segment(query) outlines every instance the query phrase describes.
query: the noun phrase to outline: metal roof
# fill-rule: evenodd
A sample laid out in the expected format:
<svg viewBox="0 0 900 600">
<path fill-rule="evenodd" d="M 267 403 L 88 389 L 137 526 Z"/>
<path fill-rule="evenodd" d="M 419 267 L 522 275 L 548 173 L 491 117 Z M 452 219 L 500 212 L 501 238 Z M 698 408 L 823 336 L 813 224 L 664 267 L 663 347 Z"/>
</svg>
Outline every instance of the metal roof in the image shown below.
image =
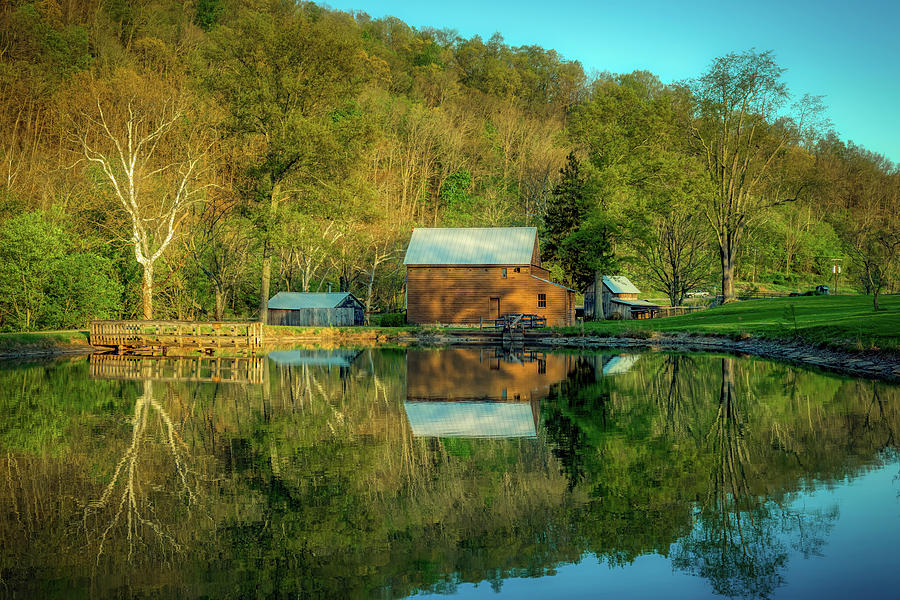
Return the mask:
<svg viewBox="0 0 900 600">
<path fill-rule="evenodd" d="M 636 288 L 628 278 L 624 276 L 603 276 L 603 283 L 609 288 L 612 293 L 619 294 L 623 293 L 630 294 L 636 294 L 640 293 L 640 290 Z"/>
<path fill-rule="evenodd" d="M 279 292 L 268 301 L 268 309 L 279 309 L 288 310 L 322 308 L 334 308 L 343 302 L 349 296 L 353 296 L 348 292 L 304 293 L 292 292 Z"/>
<path fill-rule="evenodd" d="M 448 402 L 432 401 L 405 401 L 404 408 L 414 436 L 419 437 L 511 438 L 536 438 L 536 433 L 531 403 L 520 403 L 463 401 Z"/>
<path fill-rule="evenodd" d="M 610 301 L 612 303 L 636 307 L 658 307 L 661 305 L 654 303 L 644 300 L 639 299 L 631 300 L 627 300 L 619 298 L 611 298 Z"/>
<path fill-rule="evenodd" d="M 639 359 L 639 355 L 619 355 L 611 358 L 602 366 L 602 374 L 608 376 L 627 373 L 631 368 Z"/>
<path fill-rule="evenodd" d="M 413 230 L 404 261 L 406 265 L 530 265 L 538 232 L 536 227 L 498 227 L 496 228 L 417 228 Z"/>
<path fill-rule="evenodd" d="M 559 287 L 560 287 L 568 291 L 576 292 L 577 291 L 573 289 L 557 283 L 555 283 L 546 279 L 541 278 L 534 275 L 531 275 L 531 277 L 543 282 L 546 283 Z"/>
<path fill-rule="evenodd" d="M 277 365 L 296 366 L 306 365 L 310 366 L 339 367 L 349 367 L 362 351 L 341 349 L 335 350 L 313 349 L 296 349 L 285 351 L 273 351 L 268 354 L 268 358 L 274 361 Z"/>
</svg>

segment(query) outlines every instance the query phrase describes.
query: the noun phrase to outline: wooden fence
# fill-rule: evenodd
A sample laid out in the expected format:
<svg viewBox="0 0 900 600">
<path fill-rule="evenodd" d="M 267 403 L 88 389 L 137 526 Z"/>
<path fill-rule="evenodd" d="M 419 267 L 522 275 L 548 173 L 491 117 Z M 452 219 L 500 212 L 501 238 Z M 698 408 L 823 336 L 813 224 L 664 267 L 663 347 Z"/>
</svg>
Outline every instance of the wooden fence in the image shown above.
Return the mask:
<svg viewBox="0 0 900 600">
<path fill-rule="evenodd" d="M 687 314 L 706 309 L 706 306 L 661 306 L 657 307 L 632 307 L 631 311 L 633 319 L 661 318 Z"/>
<path fill-rule="evenodd" d="M 263 325 L 258 322 L 208 322 L 164 321 L 107 321 L 91 321 L 89 328 L 90 343 L 94 346 L 112 348 L 120 352 L 133 351 L 160 350 L 164 352 L 168 348 L 194 348 L 202 351 L 216 349 L 245 349 L 252 353 L 261 346 L 263 338 Z"/>
</svg>

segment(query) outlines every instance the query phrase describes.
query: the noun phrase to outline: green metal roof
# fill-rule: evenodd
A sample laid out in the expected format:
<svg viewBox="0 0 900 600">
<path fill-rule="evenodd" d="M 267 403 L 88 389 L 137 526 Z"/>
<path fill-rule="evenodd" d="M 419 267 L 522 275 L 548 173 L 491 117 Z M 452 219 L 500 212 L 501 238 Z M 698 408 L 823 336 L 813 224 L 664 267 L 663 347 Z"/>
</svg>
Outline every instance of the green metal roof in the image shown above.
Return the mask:
<svg viewBox="0 0 900 600">
<path fill-rule="evenodd" d="M 634 286 L 626 276 L 603 276 L 603 283 L 609 288 L 612 293 L 617 294 L 627 293 L 628 294 L 636 294 L 640 293 L 640 290 Z"/>
<path fill-rule="evenodd" d="M 536 227 L 496 228 L 415 228 L 413 232 L 404 261 L 405 265 L 527 265 L 531 263 L 537 232 Z"/>
<path fill-rule="evenodd" d="M 526 402 L 442 401 L 406 401 L 403 405 L 414 437 L 508 438 L 533 438 L 537 436 L 531 404 Z"/>
<path fill-rule="evenodd" d="M 294 310 L 301 309 L 326 308 L 334 308 L 343 302 L 349 296 L 353 296 L 348 292 L 304 293 L 294 292 L 279 292 L 268 301 L 268 309 Z"/>
<path fill-rule="evenodd" d="M 631 300 L 627 300 L 619 298 L 611 298 L 610 302 L 619 304 L 624 305 L 636 307 L 658 307 L 661 305 L 654 303 L 644 300 L 639 299 Z"/>
</svg>

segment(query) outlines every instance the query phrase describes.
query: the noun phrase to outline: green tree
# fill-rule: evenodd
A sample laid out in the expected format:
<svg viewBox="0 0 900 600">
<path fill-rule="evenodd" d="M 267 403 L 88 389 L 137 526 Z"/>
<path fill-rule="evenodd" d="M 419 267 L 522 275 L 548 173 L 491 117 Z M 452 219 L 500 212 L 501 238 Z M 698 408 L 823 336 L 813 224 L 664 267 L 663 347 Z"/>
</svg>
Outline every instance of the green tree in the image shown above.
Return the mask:
<svg viewBox="0 0 900 600">
<path fill-rule="evenodd" d="M 548 200 L 543 220 L 542 243 L 543 259 L 548 261 L 559 260 L 564 240 L 577 230 L 587 215 L 592 203 L 592 191 L 586 176 L 582 173 L 581 164 L 575 153 L 571 152 L 568 156 L 565 165 L 560 171 L 560 180 L 553 189 L 552 195 Z"/>
<path fill-rule="evenodd" d="M 79 252 L 74 248 L 70 237 L 59 223 L 60 215 L 54 212 L 27 212 L 7 220 L 0 228 L 0 328 L 15 331 L 83 327 L 90 318 L 107 318 L 115 315 L 119 309 L 122 287 L 115 278 L 110 260 L 89 252 Z"/>
<path fill-rule="evenodd" d="M 796 105 L 795 118 L 785 118 L 780 113 L 790 97 L 781 77 L 783 70 L 776 64 L 771 50 L 761 53 L 751 50 L 738 54 L 732 53 L 714 60 L 709 70 L 689 84 L 695 100 L 695 119 L 692 130 L 696 150 L 715 189 L 706 206 L 706 216 L 715 233 L 720 257 L 724 301 L 735 300 L 734 274 L 739 248 L 748 223 L 773 206 L 796 199 L 808 185 L 807 181 L 796 181 L 788 187 L 772 184 L 769 177 L 775 170 L 775 164 L 792 144 L 813 133 L 821 105 L 820 99 L 808 97 Z"/>
<path fill-rule="evenodd" d="M 646 269 L 645 275 L 653 289 L 666 294 L 672 306 L 680 306 L 688 292 L 709 280 L 711 272 L 708 225 L 696 216 L 702 210 L 704 195 L 709 193 L 705 179 L 697 175 L 697 166 L 687 157 L 668 155 L 669 161 L 659 182 L 639 198 L 629 217 L 631 242 Z"/>
<path fill-rule="evenodd" d="M 354 143 L 360 139 L 357 114 L 352 111 L 341 111 L 354 97 L 366 75 L 366 56 L 353 23 L 344 16 L 327 14 L 313 5 L 282 4 L 267 13 L 243 10 L 233 22 L 220 24 L 212 33 L 202 52 L 204 64 L 198 68 L 204 86 L 219 100 L 227 114 L 226 123 L 229 132 L 245 152 L 241 159 L 246 177 L 245 193 L 262 252 L 259 304 L 259 318 L 265 322 L 270 288 L 274 242 L 280 203 L 291 197 L 306 205 L 320 204 L 347 175 L 347 167 L 355 160 Z"/>
<path fill-rule="evenodd" d="M 7 221 L 0 230 L 0 301 L 3 307 L 2 318 L 4 329 L 30 331 L 36 329 L 47 315 L 50 301 L 46 293 L 59 269 L 59 263 L 64 257 L 68 241 L 61 227 L 45 221 L 41 213 L 24 213 Z"/>
<path fill-rule="evenodd" d="M 604 212 L 597 209 L 573 232 L 564 239 L 558 253 L 560 262 L 564 269 L 565 282 L 578 290 L 585 290 L 593 281 L 597 271 L 609 273 L 616 271 L 618 266 L 613 247 L 613 241 L 617 232 L 616 223 Z"/>
</svg>

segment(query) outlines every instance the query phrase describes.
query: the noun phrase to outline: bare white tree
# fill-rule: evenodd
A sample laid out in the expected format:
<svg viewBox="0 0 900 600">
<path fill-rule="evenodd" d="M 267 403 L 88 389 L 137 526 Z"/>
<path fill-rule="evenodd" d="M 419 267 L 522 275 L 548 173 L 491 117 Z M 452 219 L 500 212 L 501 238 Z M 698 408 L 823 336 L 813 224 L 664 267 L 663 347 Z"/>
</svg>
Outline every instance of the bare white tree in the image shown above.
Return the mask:
<svg viewBox="0 0 900 600">
<path fill-rule="evenodd" d="M 185 118 L 184 101 L 159 97 L 158 90 L 144 93 L 133 85 L 122 93 L 111 94 L 101 88 L 94 91 L 92 110 L 80 110 L 75 119 L 77 142 L 85 159 L 100 168 L 118 203 L 124 211 L 131 230 L 131 242 L 136 260 L 143 269 L 142 294 L 143 319 L 153 319 L 154 270 L 157 262 L 176 237 L 189 205 L 201 199 L 202 186 L 195 185 L 203 154 L 193 134 L 185 131 L 182 122 Z M 145 83 L 143 90 L 153 86 Z"/>
</svg>

